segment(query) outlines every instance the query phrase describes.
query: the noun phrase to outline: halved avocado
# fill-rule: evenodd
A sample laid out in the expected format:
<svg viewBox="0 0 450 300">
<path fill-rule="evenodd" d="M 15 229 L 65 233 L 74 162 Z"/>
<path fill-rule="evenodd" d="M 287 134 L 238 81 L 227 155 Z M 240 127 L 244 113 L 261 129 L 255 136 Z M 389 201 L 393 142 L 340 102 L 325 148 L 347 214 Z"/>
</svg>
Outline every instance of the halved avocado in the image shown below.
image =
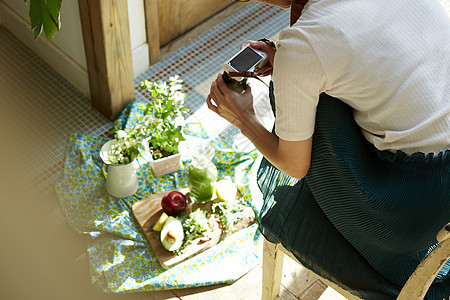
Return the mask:
<svg viewBox="0 0 450 300">
<path fill-rule="evenodd" d="M 166 250 L 170 251 L 174 251 L 181 247 L 184 237 L 183 229 L 181 221 L 173 217 L 169 216 L 164 224 L 160 234 L 160 239 L 163 246 Z"/>
</svg>

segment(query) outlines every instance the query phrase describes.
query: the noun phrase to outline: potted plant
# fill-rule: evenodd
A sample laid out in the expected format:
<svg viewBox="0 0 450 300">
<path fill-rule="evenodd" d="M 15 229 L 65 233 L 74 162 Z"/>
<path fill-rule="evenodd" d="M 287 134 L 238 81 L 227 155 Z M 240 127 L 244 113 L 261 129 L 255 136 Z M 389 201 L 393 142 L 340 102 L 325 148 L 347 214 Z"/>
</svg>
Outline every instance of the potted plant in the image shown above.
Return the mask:
<svg viewBox="0 0 450 300">
<path fill-rule="evenodd" d="M 148 149 L 151 154 L 151 165 L 156 176 L 161 176 L 179 170 L 180 155 L 178 147 L 180 142 L 185 140 L 182 133 L 184 125 L 185 117 L 189 111 L 188 107 L 184 105 L 184 100 L 186 95 L 182 90 L 182 82 L 178 75 L 169 78 L 169 83 L 159 80 L 154 82 L 144 81 L 140 84 L 141 89 L 148 90 L 151 94 L 153 100 L 147 103 L 142 104 L 143 115 L 139 123 L 141 127 L 140 130 L 146 138 L 144 145 Z"/>
<path fill-rule="evenodd" d="M 107 192 L 113 196 L 118 197 L 125 197 L 133 195 L 137 191 L 139 184 L 133 162 L 139 153 L 139 148 L 141 145 L 141 139 L 137 138 L 140 136 L 134 129 L 129 132 L 122 130 L 113 129 L 111 133 L 115 133 L 115 139 L 110 140 L 103 145 L 100 151 L 100 156 L 102 160 L 107 166 L 107 174 L 105 186 Z"/>
</svg>

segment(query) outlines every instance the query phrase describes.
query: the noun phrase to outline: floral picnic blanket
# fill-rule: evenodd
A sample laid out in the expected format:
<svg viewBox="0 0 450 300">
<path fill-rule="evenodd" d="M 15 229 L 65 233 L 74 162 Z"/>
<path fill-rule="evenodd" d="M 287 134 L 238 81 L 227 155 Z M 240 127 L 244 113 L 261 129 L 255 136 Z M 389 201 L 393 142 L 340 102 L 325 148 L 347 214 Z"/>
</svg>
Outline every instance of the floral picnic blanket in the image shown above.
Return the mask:
<svg viewBox="0 0 450 300">
<path fill-rule="evenodd" d="M 153 194 L 167 190 L 187 186 L 186 167 L 190 162 L 189 151 L 190 142 L 200 138 L 213 138 L 216 149 L 214 162 L 218 169 L 218 177 L 230 176 L 237 185 L 240 192 L 257 214 L 259 212 L 255 177 L 259 155 L 256 149 L 246 152 L 238 151 L 232 141 L 217 137 L 209 137 L 200 124 L 192 123 L 185 126 L 185 135 L 187 139 L 183 144 L 180 171 L 160 177 L 155 177 L 150 166 L 143 157 L 139 157 L 136 164 L 136 169 L 140 185 L 135 195 L 123 198 L 117 198 L 109 195 L 104 187 L 107 170 L 99 156 L 100 148 L 108 139 L 97 136 L 70 134 L 65 157 L 63 176 L 56 186 L 57 195 L 63 210 L 71 227 L 78 232 L 89 236 L 87 247 L 91 274 L 93 283 L 105 292 L 119 293 L 183 288 L 210 285 L 220 283 L 232 283 L 255 267 L 260 261 L 261 238 L 255 224 L 232 235 L 211 248 L 167 270 L 161 267 L 140 226 L 132 212 L 132 204 Z M 140 113 L 139 103 L 131 103 L 117 119 L 124 129 L 131 124 L 133 115 Z"/>
</svg>

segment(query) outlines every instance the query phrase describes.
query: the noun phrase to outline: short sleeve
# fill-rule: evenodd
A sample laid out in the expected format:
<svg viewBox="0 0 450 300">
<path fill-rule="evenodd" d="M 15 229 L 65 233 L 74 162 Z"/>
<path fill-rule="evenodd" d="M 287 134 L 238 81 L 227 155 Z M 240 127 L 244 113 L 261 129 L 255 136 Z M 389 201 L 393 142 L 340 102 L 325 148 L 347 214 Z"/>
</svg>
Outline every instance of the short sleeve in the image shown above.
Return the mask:
<svg viewBox="0 0 450 300">
<path fill-rule="evenodd" d="M 316 108 L 318 103 L 319 95 L 325 90 L 326 76 L 321 63 L 316 53 L 306 38 L 299 29 L 291 27 L 282 31 L 279 39 L 277 43 L 277 52 L 275 56 L 274 67 L 272 78 L 274 86 L 274 91 L 276 108 L 275 131 L 278 137 L 290 141 L 297 141 L 304 140 L 312 136 L 314 131 Z"/>
</svg>

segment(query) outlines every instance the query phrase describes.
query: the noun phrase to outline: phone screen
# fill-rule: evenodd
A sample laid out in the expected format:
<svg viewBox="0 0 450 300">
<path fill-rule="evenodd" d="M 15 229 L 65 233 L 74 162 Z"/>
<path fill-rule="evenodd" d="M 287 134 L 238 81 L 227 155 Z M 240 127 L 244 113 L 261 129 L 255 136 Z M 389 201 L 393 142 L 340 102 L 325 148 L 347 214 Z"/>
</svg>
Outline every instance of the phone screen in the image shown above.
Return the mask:
<svg viewBox="0 0 450 300">
<path fill-rule="evenodd" d="M 247 47 L 235 57 L 231 60 L 229 64 L 236 70 L 239 72 L 246 71 L 248 70 L 256 64 L 262 59 L 262 57 L 252 49 L 248 47 Z"/>
</svg>

